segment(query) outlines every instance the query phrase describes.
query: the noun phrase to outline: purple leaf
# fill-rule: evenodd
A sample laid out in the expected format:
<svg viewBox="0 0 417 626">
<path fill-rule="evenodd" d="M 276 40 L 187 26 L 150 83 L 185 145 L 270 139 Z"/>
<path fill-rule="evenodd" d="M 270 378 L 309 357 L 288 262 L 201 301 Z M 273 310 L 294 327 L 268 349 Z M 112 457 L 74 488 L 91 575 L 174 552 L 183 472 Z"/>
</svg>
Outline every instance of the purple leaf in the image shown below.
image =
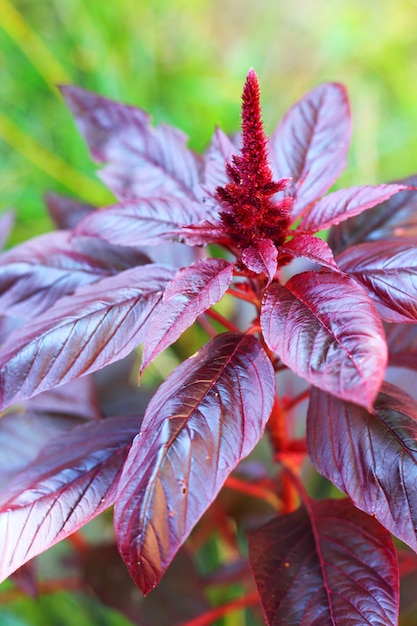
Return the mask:
<svg viewBox="0 0 417 626">
<path fill-rule="evenodd" d="M 154 246 L 169 241 L 178 240 L 178 228 L 200 221 L 204 215 L 200 204 L 184 197 L 166 196 L 162 198 L 144 198 L 118 205 L 111 206 L 93 213 L 82 222 L 75 231 L 75 235 L 86 235 L 100 238 L 113 244 L 125 246 Z"/>
<path fill-rule="evenodd" d="M 115 510 L 115 525 L 121 554 L 135 582 L 145 594 L 156 586 L 175 554 L 201 516 L 215 498 L 227 477 L 241 459 L 249 453 L 261 437 L 272 408 L 275 382 L 273 368 L 259 341 L 253 336 L 227 333 L 218 336 L 177 368 L 160 387 L 149 405 L 144 418 L 141 433 L 135 438 L 121 478 Z"/>
<path fill-rule="evenodd" d="M 35 459 L 42 447 L 53 437 L 60 433 L 68 431 L 86 420 L 97 419 L 98 415 L 94 400 L 92 396 L 93 391 L 90 378 L 86 377 L 53 390 L 48 391 L 28 401 L 25 406 L 6 412 L 0 419 L 0 437 L 2 448 L 0 459 L 0 484 L 4 485 L 13 475 Z"/>
<path fill-rule="evenodd" d="M 350 497 L 355 506 L 376 518 L 379 522 L 413 549 L 417 551 L 417 490 L 417 402 L 402 390 L 385 382 L 375 402 L 373 412 L 369 413 L 365 408 L 343 401 L 316 389 L 312 390 L 307 421 L 308 448 L 312 461 L 319 472 L 325 476 Z"/>
<path fill-rule="evenodd" d="M 294 218 L 300 215 L 306 206 L 320 197 L 328 190 L 345 168 L 351 133 L 350 109 L 346 92 L 342 84 L 328 83 L 317 87 L 311 91 L 288 111 L 270 139 L 270 157 L 278 178 L 293 177 L 293 186 L 288 188 L 296 197 L 293 207 Z"/>
<path fill-rule="evenodd" d="M 92 377 L 87 376 L 73 381 L 58 388 L 47 391 L 28 401 L 27 406 L 30 410 L 43 416 L 58 419 L 60 416 L 64 418 L 69 416 L 73 419 L 80 420 L 96 420 L 101 418 L 101 413 L 98 407 L 96 392 L 96 387 Z"/>
<path fill-rule="evenodd" d="M 60 231 L 39 236 L 20 245 L 0 256 L 0 313 L 25 318 L 32 318 L 49 309 L 60 298 L 73 292 L 80 286 L 95 282 L 102 278 L 112 275 L 136 265 L 142 265 L 150 261 L 143 253 L 132 249 L 109 245 L 99 240 L 82 238 L 72 240 L 70 232 Z"/>
<path fill-rule="evenodd" d="M 401 367 L 406 367 L 417 371 L 417 325 L 413 324 L 388 324 L 385 329 L 389 355 L 389 365 Z"/>
<path fill-rule="evenodd" d="M 386 240 L 395 237 L 417 237 L 417 190 L 410 189 L 396 194 L 384 202 L 372 208 L 365 213 L 353 217 L 331 229 L 328 241 L 334 251 L 339 252 L 350 246 L 367 241 Z M 417 186 L 417 174 L 403 179 L 399 183 L 409 187 Z"/>
<path fill-rule="evenodd" d="M 417 322 L 417 254 L 416 250 L 417 240 L 401 239 L 384 242 L 368 242 L 349 248 L 339 255 L 336 260 L 340 268 L 355 279 L 368 293 L 370 297 L 374 300 L 380 315 L 385 322 Z"/>
<path fill-rule="evenodd" d="M 4 343 L 9 335 L 15 330 L 23 324 L 23 321 L 17 318 L 7 317 L 0 315 L 0 344 Z"/>
<path fill-rule="evenodd" d="M 387 185 L 369 186 L 351 187 L 347 189 L 341 189 L 326 196 L 313 205 L 302 217 L 298 228 L 305 231 L 316 232 L 321 230 L 325 230 L 351 217 L 361 213 L 388 199 L 395 194 L 407 188 L 403 185 L 389 184 Z"/>
<path fill-rule="evenodd" d="M 23 469 L 0 493 L 0 534 L 2 538 L 0 553 L 0 580 L 4 580 L 14 571 L 35 556 L 79 529 L 94 517 L 111 506 L 114 502 L 119 477 L 132 440 L 140 426 L 140 417 L 110 418 L 80 426 L 48 443 L 32 464 Z"/>
<path fill-rule="evenodd" d="M 283 363 L 312 384 L 337 396 L 368 407 L 372 405 L 384 376 L 387 359 L 387 349 L 381 322 L 372 302 L 354 280 L 344 275 L 324 271 L 322 272 L 304 272 L 291 278 L 285 286 L 274 284 L 267 289 L 261 314 L 261 323 L 266 343 L 270 349 L 277 352 Z"/>
<path fill-rule="evenodd" d="M 216 258 L 198 261 L 191 266 L 179 270 L 174 277 L 167 285 L 162 299 L 152 318 L 152 323 L 144 342 L 141 371 L 145 369 L 161 352 L 176 341 L 188 327 L 192 325 L 199 315 L 215 304 L 222 298 L 229 286 L 233 275 L 233 265 L 227 261 Z"/>
<path fill-rule="evenodd" d="M 317 263 L 332 270 L 339 271 L 331 249 L 325 241 L 313 235 L 307 234 L 295 234 L 293 238 L 280 247 L 278 252 L 281 258 L 287 256 L 291 258 L 296 258 L 303 257 L 315 263 Z"/>
<path fill-rule="evenodd" d="M 376 521 L 355 508 L 346 500 L 309 501 L 308 508 L 303 507 L 292 513 L 273 519 L 249 535 L 249 555 L 268 626 L 344 626 L 348 624 L 397 626 L 399 604 L 397 556 L 390 534 Z"/>
<path fill-rule="evenodd" d="M 164 242 L 163 246 L 146 246 L 139 248 L 152 259 L 155 263 L 168 265 L 176 269 L 190 265 L 194 262 L 201 258 L 201 250 L 197 249 L 194 247 L 186 246 L 178 241 L 173 242 Z"/>
<path fill-rule="evenodd" d="M 74 86 L 64 86 L 62 90 L 67 103 L 72 111 L 78 127 L 88 144 L 92 157 L 99 162 L 107 162 L 111 164 L 101 170 L 101 177 L 104 182 L 120 200 L 168 195 L 188 196 L 195 199 L 200 198 L 199 175 L 200 165 L 199 158 L 186 147 L 186 136 L 180 131 L 165 124 L 154 129 L 150 124 L 148 115 L 140 109 L 118 103 Z"/>
<path fill-rule="evenodd" d="M 49 213 L 57 228 L 60 229 L 72 229 L 84 218 L 91 213 L 95 211 L 95 207 L 90 204 L 82 202 L 73 198 L 68 197 L 53 193 L 47 193 L 44 198 Z"/>
<path fill-rule="evenodd" d="M 243 250 L 242 256 L 242 260 L 246 267 L 257 274 L 265 274 L 268 278 L 268 283 L 270 283 L 273 279 L 277 270 L 277 257 L 278 253 L 276 247 L 271 240 L 260 238 Z"/>
<path fill-rule="evenodd" d="M 123 358 L 143 341 L 148 330 L 150 317 L 161 298 L 165 286 L 173 275 L 173 270 L 162 266 L 153 265 L 134 268 L 79 289 L 74 295 L 63 298 L 41 316 L 12 333 L 0 351 L 0 394 L 2 407 L 27 398 L 101 368 L 108 364 Z"/>
<path fill-rule="evenodd" d="M 217 128 L 214 134 L 210 144 L 204 156 L 204 187 L 213 194 L 218 186 L 224 186 L 228 181 L 228 177 L 226 171 L 226 164 L 230 162 L 238 147 L 232 141 L 221 129 Z"/>
<path fill-rule="evenodd" d="M 177 236 L 180 241 L 185 243 L 189 246 L 197 246 L 206 245 L 211 243 L 230 244 L 230 238 L 229 234 L 225 232 L 224 226 L 218 220 L 218 216 L 215 216 L 215 218 L 212 222 L 207 220 L 187 226 L 182 227 L 176 231 Z"/>
</svg>

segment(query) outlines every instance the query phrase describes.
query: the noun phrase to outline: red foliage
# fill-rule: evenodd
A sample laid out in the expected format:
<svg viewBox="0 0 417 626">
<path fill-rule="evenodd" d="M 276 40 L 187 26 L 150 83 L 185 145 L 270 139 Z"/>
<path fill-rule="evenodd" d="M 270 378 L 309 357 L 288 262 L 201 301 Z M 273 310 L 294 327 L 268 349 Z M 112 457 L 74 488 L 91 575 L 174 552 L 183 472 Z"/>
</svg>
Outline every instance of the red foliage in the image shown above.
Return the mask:
<svg viewBox="0 0 417 626">
<path fill-rule="evenodd" d="M 417 400 L 408 394 L 406 376 L 396 377 L 392 365 L 417 370 L 417 333 L 416 176 L 398 183 L 342 189 L 326 194 L 345 166 L 351 127 L 347 94 L 340 84 L 328 83 L 315 88 L 290 109 L 269 139 L 263 131 L 257 74 L 251 69 L 243 91 L 241 147 L 218 129 L 206 153 L 200 157 L 187 148 L 184 134 L 166 125 L 153 128 L 146 113 L 70 86 L 62 90 L 95 159 L 106 164 L 99 172 L 118 200 L 99 210 L 71 199 L 48 196 L 47 205 L 60 230 L 34 239 L 0 255 L 0 435 L 3 447 L 0 463 L 0 573 L 5 578 L 60 540 L 69 537 L 104 510 L 115 504 L 115 541 L 132 580 L 145 594 L 159 585 L 150 598 L 166 598 L 179 610 L 163 615 L 163 602 L 130 595 L 126 601 L 104 584 L 90 559 L 88 542 L 73 540 L 80 577 L 76 588 L 92 587 L 103 601 L 122 609 L 134 622 L 206 624 L 236 607 L 251 607 L 271 625 L 397 624 L 399 605 L 397 556 L 391 532 L 417 552 Z M 138 388 L 132 380 L 138 344 L 143 344 L 141 374 L 168 347 L 181 362 L 158 388 Z M 209 573 L 196 571 L 197 555 L 216 533 L 231 559 Z M 232 588 L 238 580 L 244 595 L 211 609 L 202 593 L 213 584 Z M 123 581 L 115 546 L 98 546 L 94 553 Z M 307 454 L 322 477 L 303 487 L 300 471 Z M 330 481 L 349 497 L 316 501 L 318 481 L 327 490 Z M 246 459 L 267 429 L 270 456 Z M 21 587 L 29 575 L 30 589 L 36 589 L 35 569 L 27 568 L 13 578 Z M 409 582 L 417 570 L 416 559 L 409 558 L 403 570 Z M 240 538 L 251 528 L 248 560 Z M 0 222 L 5 239 L 12 223 L 8 214 Z M 190 336 L 203 346 L 190 357 Z M 223 297 L 233 298 L 234 307 L 217 308 Z M 316 233 L 329 228 L 327 243 Z M 179 562 L 185 577 L 173 574 Z"/>
</svg>

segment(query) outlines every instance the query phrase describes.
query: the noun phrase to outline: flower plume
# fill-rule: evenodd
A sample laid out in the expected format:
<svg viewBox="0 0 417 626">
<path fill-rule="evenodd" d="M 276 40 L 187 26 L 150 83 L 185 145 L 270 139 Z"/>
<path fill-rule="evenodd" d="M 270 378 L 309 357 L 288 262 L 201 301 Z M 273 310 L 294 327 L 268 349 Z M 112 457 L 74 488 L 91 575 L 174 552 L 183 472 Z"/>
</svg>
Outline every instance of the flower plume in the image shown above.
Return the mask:
<svg viewBox="0 0 417 626">
<path fill-rule="evenodd" d="M 269 239 L 276 245 L 282 244 L 286 236 L 292 202 L 292 198 L 288 197 L 278 201 L 271 199 L 276 193 L 284 190 L 290 180 L 285 178 L 275 182 L 268 162 L 267 139 L 264 131 L 261 113 L 259 81 L 255 72 L 252 68 L 248 74 L 242 96 L 242 143 L 241 154 L 232 156 L 232 162 L 227 165 L 227 173 L 230 182 L 223 187 L 217 187 L 217 196 L 224 209 L 220 214 L 224 227 L 241 250 L 260 239 Z"/>
</svg>

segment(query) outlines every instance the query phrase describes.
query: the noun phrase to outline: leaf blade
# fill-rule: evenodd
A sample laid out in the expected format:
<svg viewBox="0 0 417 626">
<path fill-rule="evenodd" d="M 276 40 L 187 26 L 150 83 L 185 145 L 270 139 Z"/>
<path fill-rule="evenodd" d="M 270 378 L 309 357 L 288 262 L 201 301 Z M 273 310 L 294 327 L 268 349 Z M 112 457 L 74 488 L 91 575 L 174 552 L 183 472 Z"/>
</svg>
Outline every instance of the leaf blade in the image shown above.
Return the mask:
<svg viewBox="0 0 417 626">
<path fill-rule="evenodd" d="M 225 165 L 231 161 L 238 148 L 236 144 L 220 128 L 216 128 L 215 132 L 207 149 L 204 155 L 204 187 L 213 195 L 217 187 L 227 185 L 228 179 Z"/>
<path fill-rule="evenodd" d="M 266 343 L 270 349 L 277 352 L 284 364 L 311 383 L 340 397 L 348 399 L 370 407 L 382 382 L 387 360 L 387 349 L 381 322 L 372 302 L 355 282 L 346 276 L 327 271 L 301 273 L 290 279 L 285 286 L 274 283 L 266 292 L 261 313 L 261 323 Z"/>
<path fill-rule="evenodd" d="M 86 421 L 99 419 L 97 408 L 93 400 L 93 390 L 90 378 L 86 377 L 40 395 L 15 409 L 7 412 L 0 418 L 0 438 L 2 442 L 2 454 L 0 460 L 0 485 L 6 484 L 15 473 L 23 469 L 29 462 L 33 461 L 47 442 L 59 433 L 70 430 Z"/>
<path fill-rule="evenodd" d="M 90 520 L 113 504 L 115 498 L 117 481 L 119 477 L 132 440 L 140 425 L 140 419 L 136 416 L 111 418 L 80 426 L 48 443 L 32 464 L 23 469 L 0 493 L 0 527 L 3 540 L 1 548 L 0 579 L 4 580 L 15 570 L 32 558 L 79 529 Z"/>
<path fill-rule="evenodd" d="M 303 507 L 292 513 L 272 520 L 249 535 L 249 551 L 251 563 L 267 620 L 268 626 L 277 626 L 284 623 L 290 626 L 343 626 L 348 623 L 357 624 L 380 624 L 396 626 L 398 617 L 399 594 L 398 589 L 398 566 L 394 547 L 390 534 L 374 520 L 356 509 L 346 500 L 309 501 L 308 509 Z"/>
<path fill-rule="evenodd" d="M 189 226 L 198 221 L 205 215 L 200 204 L 187 198 L 166 195 L 162 197 L 148 197 L 107 207 L 93 213 L 82 221 L 76 229 L 74 234 L 100 238 L 115 245 L 128 246 L 156 246 L 167 241 L 175 241 L 179 239 L 178 234 L 179 229 L 184 226 Z"/>
<path fill-rule="evenodd" d="M 335 253 L 339 253 L 348 247 L 368 241 L 385 240 L 397 237 L 415 237 L 417 233 L 416 211 L 417 203 L 417 191 L 413 189 L 408 189 L 393 196 L 384 202 L 370 209 L 366 213 L 355 216 L 331 228 L 328 241 Z M 413 175 L 395 182 L 412 188 L 417 186 L 417 176 Z"/>
<path fill-rule="evenodd" d="M 272 281 L 277 270 L 277 260 L 278 252 L 276 247 L 270 239 L 259 238 L 242 251 L 242 260 L 246 267 L 257 274 L 266 274 L 268 281 L 268 285 Z"/>
<path fill-rule="evenodd" d="M 347 95 L 344 87 L 336 83 L 325 83 L 312 90 L 290 109 L 279 124 L 270 140 L 271 159 L 279 178 L 293 177 L 292 191 L 296 196 L 293 208 L 293 214 L 296 218 L 309 203 L 322 196 L 330 187 L 345 168 L 351 133 L 350 110 Z"/>
<path fill-rule="evenodd" d="M 401 367 L 406 367 L 412 369 L 417 370 L 417 325 L 403 324 L 390 324 L 386 326 L 386 335 L 389 354 L 389 365 Z"/>
<path fill-rule="evenodd" d="M 396 323 L 407 322 L 417 323 L 417 270 L 416 247 L 417 240 L 409 238 L 383 242 L 368 242 L 351 247 L 338 255 L 336 261 L 342 270 L 353 277 L 368 293 L 375 303 L 381 317 L 384 321 Z"/>
<path fill-rule="evenodd" d="M 199 194 L 199 176 L 200 162 L 196 155 L 186 148 L 186 136 L 180 131 L 167 125 L 162 125 L 156 128 L 151 127 L 148 115 L 143 111 L 131 106 L 121 104 L 74 86 L 65 86 L 61 88 L 65 99 L 72 112 L 78 127 L 85 139 L 95 160 L 110 163 L 100 171 L 102 180 L 120 200 L 130 200 L 136 197 L 154 197 L 158 195 L 175 195 L 188 196 L 198 200 Z"/>
<path fill-rule="evenodd" d="M 222 298 L 229 286 L 233 273 L 233 265 L 224 259 L 212 258 L 198 261 L 190 266 L 179 270 L 171 281 L 167 284 L 163 297 L 152 318 L 152 325 L 144 341 L 141 370 L 142 371 L 164 350 L 178 339 L 186 329 L 192 325 L 199 315 L 215 304 Z"/>
<path fill-rule="evenodd" d="M 31 319 L 47 310 L 59 299 L 74 292 L 79 287 L 90 284 L 129 268 L 149 262 L 148 257 L 143 253 L 134 249 L 111 245 L 96 239 L 79 238 L 74 240 L 69 232 L 60 231 L 39 236 L 19 245 L 0 256 L 0 313 L 19 317 L 23 319 Z"/>
<path fill-rule="evenodd" d="M 75 294 L 61 299 L 47 312 L 12 333 L 0 350 L 0 402 L 3 407 L 74 379 L 121 359 L 134 349 L 144 339 L 152 312 L 162 296 L 163 289 L 174 273 L 172 269 L 162 266 L 152 265 L 133 268 L 79 289 Z"/>
<path fill-rule="evenodd" d="M 58 230 L 73 229 L 82 219 L 97 209 L 92 205 L 67 196 L 65 196 L 50 192 L 44 195 L 44 200 L 50 216 Z"/>
<path fill-rule="evenodd" d="M 133 579 L 145 594 L 157 584 L 175 554 L 195 524 L 218 493 L 225 479 L 242 457 L 246 456 L 260 438 L 272 408 L 274 389 L 274 375 L 272 366 L 259 341 L 252 336 L 228 333 L 218 336 L 175 370 L 161 386 L 148 407 L 140 433 L 134 442 L 125 465 L 115 509 L 115 524 L 120 551 Z"/>
<path fill-rule="evenodd" d="M 334 271 L 339 271 L 330 246 L 325 241 L 311 234 L 296 234 L 291 239 L 280 247 L 278 251 L 279 256 L 284 257 L 297 258 L 302 257 L 306 258 L 312 262 L 319 264 Z"/>
<path fill-rule="evenodd" d="M 326 230 L 332 226 L 361 213 L 383 202 L 399 192 L 406 189 L 405 185 L 391 184 L 384 185 L 352 187 L 345 189 L 341 189 L 327 195 L 312 206 L 302 217 L 298 229 L 312 232 L 317 232 L 321 230 Z"/>
<path fill-rule="evenodd" d="M 310 456 L 316 469 L 350 497 L 355 506 L 373 516 L 389 530 L 415 550 L 417 549 L 417 499 L 415 495 L 415 483 L 417 475 L 417 402 L 397 387 L 384 382 L 371 414 L 364 408 L 333 397 L 317 389 L 312 390 L 307 419 L 307 439 Z"/>
</svg>

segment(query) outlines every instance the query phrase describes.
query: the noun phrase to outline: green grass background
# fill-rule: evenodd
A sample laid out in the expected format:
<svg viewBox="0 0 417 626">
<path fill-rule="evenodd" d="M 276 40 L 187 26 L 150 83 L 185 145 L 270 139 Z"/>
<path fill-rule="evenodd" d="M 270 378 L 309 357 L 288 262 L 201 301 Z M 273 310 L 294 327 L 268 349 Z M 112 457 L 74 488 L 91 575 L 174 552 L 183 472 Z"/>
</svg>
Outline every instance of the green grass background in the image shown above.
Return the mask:
<svg viewBox="0 0 417 626">
<path fill-rule="evenodd" d="M 0 0 L 0 210 L 14 208 L 17 213 L 17 229 L 13 240 L 25 239 L 50 227 L 41 196 L 48 190 L 60 191 L 100 205 L 111 201 L 111 197 L 95 177 L 95 168 L 54 85 L 71 82 L 150 111 L 156 123 L 163 120 L 182 128 L 189 136 L 192 147 L 201 151 L 207 143 L 217 123 L 229 132 L 238 129 L 241 90 L 248 68 L 253 66 L 261 79 L 265 125 L 270 132 L 286 109 L 309 89 L 326 79 L 346 83 L 351 98 L 354 133 L 349 165 L 339 184 L 379 183 L 417 171 L 417 1 L 408 0 L 73 0 Z"/>
</svg>

